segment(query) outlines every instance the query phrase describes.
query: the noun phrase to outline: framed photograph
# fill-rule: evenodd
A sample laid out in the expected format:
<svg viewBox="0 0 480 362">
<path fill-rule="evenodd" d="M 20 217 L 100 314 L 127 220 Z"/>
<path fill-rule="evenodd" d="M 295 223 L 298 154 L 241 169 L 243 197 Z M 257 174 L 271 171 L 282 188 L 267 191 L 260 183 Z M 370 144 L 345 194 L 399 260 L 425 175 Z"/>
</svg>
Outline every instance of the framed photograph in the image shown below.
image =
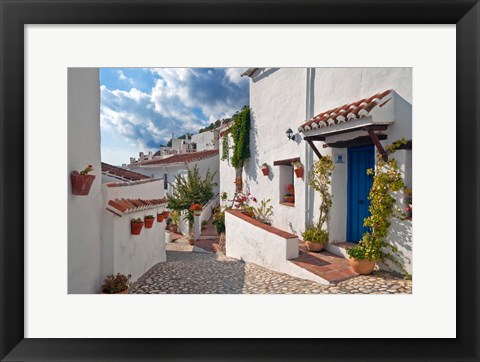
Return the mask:
<svg viewBox="0 0 480 362">
<path fill-rule="evenodd" d="M 1 261 L 0 357 L 2 361 L 59 360 L 422 360 L 474 361 L 479 359 L 478 266 L 479 150 L 480 6 L 477 1 L 391 2 L 244 2 L 92 1 L 19 2 L 2 0 L 1 72 Z"/>
</svg>

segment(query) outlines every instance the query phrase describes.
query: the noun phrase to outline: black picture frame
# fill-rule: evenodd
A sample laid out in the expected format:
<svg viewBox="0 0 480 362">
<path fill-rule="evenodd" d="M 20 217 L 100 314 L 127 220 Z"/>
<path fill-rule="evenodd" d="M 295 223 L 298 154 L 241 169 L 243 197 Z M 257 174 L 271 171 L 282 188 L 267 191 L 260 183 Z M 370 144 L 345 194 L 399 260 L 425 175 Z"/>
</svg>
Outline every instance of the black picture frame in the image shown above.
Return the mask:
<svg viewBox="0 0 480 362">
<path fill-rule="evenodd" d="M 238 1 L 117 1 L 70 1 L 66 0 L 36 1 L 0 0 L 1 26 L 1 111 L 0 134 L 1 139 L 0 178 L 1 261 L 0 357 L 2 361 L 57 361 L 64 360 L 87 361 L 174 360 L 191 361 L 298 360 L 419 361 L 434 360 L 457 361 L 476 361 L 480 360 L 479 345 L 479 146 L 480 6 L 478 1 L 469 0 L 457 1 L 351 1 L 254 1 L 250 0 Z M 164 23 L 215 24 L 220 23 L 271 24 L 456 24 L 457 66 L 456 172 L 457 176 L 456 254 L 457 308 L 457 338 L 453 339 L 254 339 L 224 339 L 220 340 L 182 339 L 24 339 L 24 251 L 23 234 L 24 176 L 24 24 L 160 24 Z M 438 140 L 431 146 L 437 157 L 441 157 L 443 143 L 448 144 L 450 140 Z M 447 201 L 452 202 L 455 196 L 450 190 Z M 365 323 L 382 324 L 382 321 L 365 321 Z"/>
</svg>

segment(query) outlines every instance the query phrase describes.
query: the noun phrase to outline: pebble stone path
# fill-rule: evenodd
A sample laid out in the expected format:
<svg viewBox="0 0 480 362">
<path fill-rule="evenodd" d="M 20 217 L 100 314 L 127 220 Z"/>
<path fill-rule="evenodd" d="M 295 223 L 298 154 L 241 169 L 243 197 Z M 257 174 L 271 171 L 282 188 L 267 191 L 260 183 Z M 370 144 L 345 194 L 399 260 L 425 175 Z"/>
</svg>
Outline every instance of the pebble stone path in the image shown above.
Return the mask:
<svg viewBox="0 0 480 362">
<path fill-rule="evenodd" d="M 206 252 L 199 248 L 190 246 L 186 240 L 180 239 L 167 245 L 167 262 L 157 264 L 141 277 L 132 287 L 130 293 L 137 294 L 412 294 L 412 282 L 384 272 L 376 272 L 368 276 L 358 276 L 327 286 L 269 270 L 254 264 L 227 257 L 223 254 Z"/>
</svg>

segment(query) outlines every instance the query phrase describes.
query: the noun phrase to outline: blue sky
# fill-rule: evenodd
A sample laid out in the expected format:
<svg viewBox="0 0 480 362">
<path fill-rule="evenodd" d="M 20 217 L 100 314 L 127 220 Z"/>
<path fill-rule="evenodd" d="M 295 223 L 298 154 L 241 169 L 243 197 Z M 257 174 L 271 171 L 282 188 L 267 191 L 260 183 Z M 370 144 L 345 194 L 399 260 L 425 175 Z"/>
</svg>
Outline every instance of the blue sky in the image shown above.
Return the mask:
<svg viewBox="0 0 480 362">
<path fill-rule="evenodd" d="M 138 157 L 139 152 L 157 151 L 160 144 L 166 144 L 174 132 L 175 138 L 187 132 L 194 133 L 218 119 L 230 116 L 249 102 L 248 77 L 239 77 L 246 68 L 100 68 L 101 99 L 101 161 L 116 165 L 129 162 L 131 156 Z"/>
</svg>

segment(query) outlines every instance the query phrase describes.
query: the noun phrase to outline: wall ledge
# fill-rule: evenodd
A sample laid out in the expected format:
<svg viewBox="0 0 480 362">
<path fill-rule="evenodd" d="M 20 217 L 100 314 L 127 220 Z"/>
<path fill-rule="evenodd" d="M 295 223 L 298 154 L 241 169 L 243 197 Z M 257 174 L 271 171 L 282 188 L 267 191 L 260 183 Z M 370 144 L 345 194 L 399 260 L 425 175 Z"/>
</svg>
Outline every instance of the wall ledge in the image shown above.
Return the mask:
<svg viewBox="0 0 480 362">
<path fill-rule="evenodd" d="M 244 214 L 239 210 L 226 210 L 226 212 L 243 220 L 253 225 L 266 231 L 286 239 L 296 239 L 299 237 L 293 234 L 263 223 Z"/>
</svg>

